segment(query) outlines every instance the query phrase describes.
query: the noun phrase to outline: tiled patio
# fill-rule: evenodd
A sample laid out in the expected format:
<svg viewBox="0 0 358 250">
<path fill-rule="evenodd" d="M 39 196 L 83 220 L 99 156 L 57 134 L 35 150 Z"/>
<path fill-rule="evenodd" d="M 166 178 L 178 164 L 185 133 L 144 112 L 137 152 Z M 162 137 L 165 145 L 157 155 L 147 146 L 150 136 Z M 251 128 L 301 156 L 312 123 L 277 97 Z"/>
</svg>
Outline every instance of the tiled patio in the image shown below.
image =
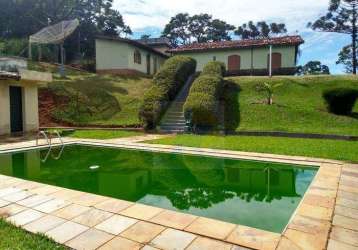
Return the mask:
<svg viewBox="0 0 358 250">
<path fill-rule="evenodd" d="M 272 161 L 319 166 L 319 170 L 309 189 L 284 232 L 279 234 L 192 215 L 179 213 L 163 209 L 81 192 L 0 175 L 0 216 L 17 225 L 31 232 L 38 232 L 46 234 L 58 242 L 75 249 L 233 249 L 358 249 L 358 166 L 334 161 L 301 157 L 293 157 L 219 150 L 200 149 L 159 145 L 151 145 L 131 140 L 120 139 L 115 141 L 83 140 L 66 139 L 65 142 L 88 143 L 97 145 L 133 148 L 167 152 L 181 152 L 189 154 L 201 154 L 242 159 L 253 159 L 263 161 Z M 34 146 L 34 141 L 6 145 L 0 145 L 0 150 L 14 149 Z"/>
</svg>

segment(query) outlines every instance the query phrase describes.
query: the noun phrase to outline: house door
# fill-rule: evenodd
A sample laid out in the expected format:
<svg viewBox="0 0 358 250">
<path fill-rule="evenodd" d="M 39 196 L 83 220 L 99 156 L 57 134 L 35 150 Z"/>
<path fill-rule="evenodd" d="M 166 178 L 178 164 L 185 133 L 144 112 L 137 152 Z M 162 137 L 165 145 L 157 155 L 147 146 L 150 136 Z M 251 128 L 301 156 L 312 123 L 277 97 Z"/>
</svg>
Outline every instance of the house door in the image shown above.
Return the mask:
<svg viewBox="0 0 358 250">
<path fill-rule="evenodd" d="M 239 55 L 232 55 L 228 57 L 228 71 L 239 71 L 240 69 L 240 67 L 241 59 Z"/>
<path fill-rule="evenodd" d="M 147 65 L 147 74 L 150 75 L 151 73 L 151 58 L 150 54 L 147 54 L 147 59 L 146 57 Z"/>
<path fill-rule="evenodd" d="M 10 94 L 10 118 L 11 126 L 10 124 L 11 129 L 11 133 L 22 132 L 23 130 L 23 120 L 22 99 L 22 88 L 20 87 L 10 86 L 10 90 L 9 88 Z"/>
<path fill-rule="evenodd" d="M 272 53 L 272 70 L 276 70 L 281 68 L 282 66 L 282 57 L 281 53 Z M 269 70 L 270 59 L 270 55 L 268 55 L 268 68 Z"/>
</svg>

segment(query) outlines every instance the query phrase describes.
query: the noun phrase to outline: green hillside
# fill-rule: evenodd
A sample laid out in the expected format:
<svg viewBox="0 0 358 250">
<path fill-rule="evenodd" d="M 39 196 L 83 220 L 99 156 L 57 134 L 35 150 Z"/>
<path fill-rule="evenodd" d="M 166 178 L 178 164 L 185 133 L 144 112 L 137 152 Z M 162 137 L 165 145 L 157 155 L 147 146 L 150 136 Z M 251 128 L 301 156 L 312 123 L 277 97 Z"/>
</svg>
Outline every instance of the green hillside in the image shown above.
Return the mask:
<svg viewBox="0 0 358 250">
<path fill-rule="evenodd" d="M 98 75 L 89 73 L 70 70 L 66 79 L 61 79 L 56 73 L 53 82 L 40 89 L 39 101 L 40 109 L 40 121 L 42 126 L 68 125 L 87 126 L 103 126 L 134 127 L 140 127 L 141 123 L 138 117 L 139 108 L 142 102 L 144 93 L 151 85 L 151 79 L 142 77 L 125 77 L 106 75 Z M 56 71 L 51 67 L 42 68 L 43 70 Z M 37 64 L 36 68 L 41 68 Z"/>
<path fill-rule="evenodd" d="M 226 79 L 228 84 L 231 85 L 230 90 L 225 94 L 231 96 L 230 102 L 227 106 L 228 111 L 226 119 L 233 123 L 237 131 L 278 131 L 291 132 L 314 133 L 349 135 L 358 135 L 358 103 L 356 103 L 353 116 L 339 116 L 331 114 L 327 111 L 322 95 L 323 90 L 333 87 L 349 87 L 358 88 L 358 78 L 351 76 L 312 76 L 310 77 L 275 77 L 271 79 L 264 77 L 232 77 Z M 274 105 L 270 106 L 265 104 L 265 92 L 258 91 L 259 83 L 268 82 L 281 83 L 282 85 L 275 90 L 274 97 Z"/>
</svg>

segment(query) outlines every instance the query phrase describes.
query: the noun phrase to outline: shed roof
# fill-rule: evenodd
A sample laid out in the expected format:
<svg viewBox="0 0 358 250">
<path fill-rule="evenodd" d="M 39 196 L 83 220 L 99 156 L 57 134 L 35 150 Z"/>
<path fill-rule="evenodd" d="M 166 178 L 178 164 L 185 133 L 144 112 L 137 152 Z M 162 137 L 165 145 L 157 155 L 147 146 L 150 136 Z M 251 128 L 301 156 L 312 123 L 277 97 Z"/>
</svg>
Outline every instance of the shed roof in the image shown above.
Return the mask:
<svg viewBox="0 0 358 250">
<path fill-rule="evenodd" d="M 195 43 L 187 45 L 181 46 L 169 50 L 167 51 L 173 53 L 188 52 L 201 52 L 215 50 L 239 49 L 243 48 L 262 47 L 270 45 L 290 45 L 295 46 L 305 43 L 301 36 L 283 36 L 285 37 L 280 37 L 264 39 L 247 39 L 241 40 L 225 41 L 217 42 L 199 43 Z"/>
<path fill-rule="evenodd" d="M 151 52 L 155 54 L 159 55 L 163 57 L 168 58 L 168 56 L 161 52 L 149 46 L 138 41 L 125 38 L 116 37 L 102 36 L 97 36 L 96 39 L 101 40 L 105 40 L 121 42 L 129 44 L 134 46 Z"/>
</svg>

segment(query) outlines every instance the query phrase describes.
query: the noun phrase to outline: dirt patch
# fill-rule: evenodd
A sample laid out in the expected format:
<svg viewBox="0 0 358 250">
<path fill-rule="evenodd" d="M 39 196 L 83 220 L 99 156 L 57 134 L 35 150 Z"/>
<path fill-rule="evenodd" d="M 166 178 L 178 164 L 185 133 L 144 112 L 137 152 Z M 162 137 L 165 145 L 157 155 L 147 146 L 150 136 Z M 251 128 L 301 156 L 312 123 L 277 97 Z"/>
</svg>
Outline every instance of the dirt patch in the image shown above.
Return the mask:
<svg viewBox="0 0 358 250">
<path fill-rule="evenodd" d="M 46 127 L 67 126 L 71 126 L 71 124 L 55 120 L 52 115 L 52 113 L 56 108 L 57 107 L 64 105 L 68 102 L 67 98 L 54 95 L 52 92 L 47 89 L 40 89 L 39 92 L 39 115 L 40 127 Z"/>
</svg>

